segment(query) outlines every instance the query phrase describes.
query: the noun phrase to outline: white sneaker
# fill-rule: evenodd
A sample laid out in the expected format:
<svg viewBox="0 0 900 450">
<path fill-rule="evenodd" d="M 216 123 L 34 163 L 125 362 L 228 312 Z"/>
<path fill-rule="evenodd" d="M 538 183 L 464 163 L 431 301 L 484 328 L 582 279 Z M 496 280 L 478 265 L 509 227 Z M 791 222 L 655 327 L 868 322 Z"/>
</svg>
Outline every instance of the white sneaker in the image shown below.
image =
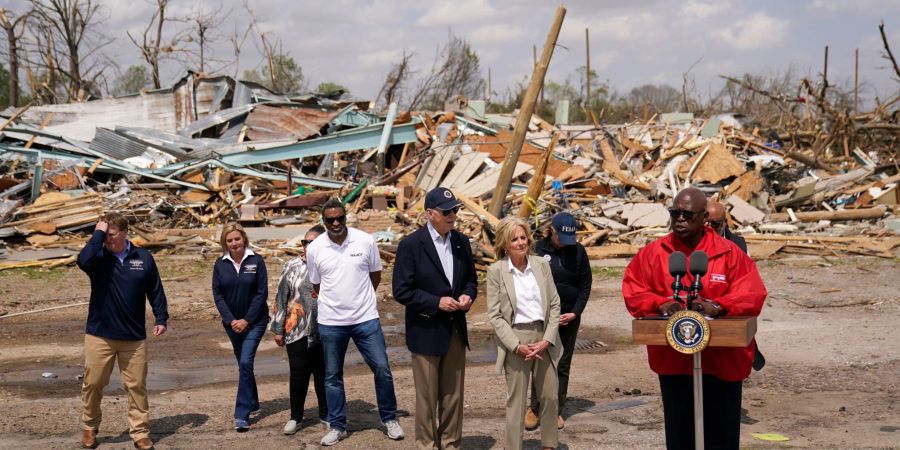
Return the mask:
<svg viewBox="0 0 900 450">
<path fill-rule="evenodd" d="M 330 429 L 322 439 L 321 438 L 320 444 L 323 446 L 331 446 L 337 444 L 340 440 L 344 439 L 348 436 L 348 432 L 346 430 Z"/>
<path fill-rule="evenodd" d="M 384 423 L 386 430 L 386 434 L 390 439 L 395 440 L 401 440 L 406 436 L 398 421 L 397 420 L 393 420 Z"/>
<path fill-rule="evenodd" d="M 283 433 L 286 435 L 291 435 L 295 434 L 298 430 L 299 429 L 299 425 L 297 421 L 292 419 L 285 424 L 285 425 L 283 429 Z"/>
</svg>

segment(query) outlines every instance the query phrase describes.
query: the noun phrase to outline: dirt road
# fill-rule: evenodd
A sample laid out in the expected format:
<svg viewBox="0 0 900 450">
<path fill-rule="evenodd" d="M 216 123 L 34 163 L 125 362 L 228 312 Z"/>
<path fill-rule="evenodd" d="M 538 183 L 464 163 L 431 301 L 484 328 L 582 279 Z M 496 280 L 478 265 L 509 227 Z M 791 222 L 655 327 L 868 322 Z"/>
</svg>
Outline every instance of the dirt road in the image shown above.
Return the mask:
<svg viewBox="0 0 900 450">
<path fill-rule="evenodd" d="M 759 323 L 758 341 L 769 362 L 762 372 L 754 372 L 744 385 L 742 448 L 900 448 L 900 288 L 900 261 L 868 258 L 837 261 L 817 258 L 764 262 L 759 265 L 770 294 Z M 151 429 L 158 448 L 316 448 L 325 429 L 310 419 L 294 437 L 280 434 L 288 415 L 287 364 L 283 351 L 267 339 L 256 359 L 262 410 L 249 433 L 239 434 L 232 430 L 232 414 L 236 381 L 236 365 L 210 296 L 209 271 L 212 261 L 190 256 L 158 256 L 172 315 L 168 334 L 150 340 Z M 656 378 L 648 368 L 644 348 L 630 344 L 630 320 L 620 298 L 621 267 L 628 261 L 607 261 L 595 271 L 594 292 L 583 319 L 578 352 L 574 360 L 561 449 L 664 448 L 661 402 Z M 0 448 L 32 449 L 75 448 L 79 439 L 80 381 L 85 305 L 23 316 L 0 318 L 0 401 L 5 406 L 0 417 Z M 387 296 L 381 294 L 380 309 L 407 439 L 398 443 L 385 438 L 376 411 L 372 377 L 355 352 L 348 357 L 347 389 L 350 437 L 336 448 L 369 449 L 412 449 L 414 389 L 402 332 L 402 308 Z M 470 314 L 470 329 L 475 342 L 467 365 L 464 448 L 483 449 L 503 447 L 505 382 L 494 370 L 491 337 L 482 300 Z M 87 279 L 76 267 L 48 271 L 26 270 L 0 272 L 0 315 L 86 301 L 89 290 Z M 131 448 L 125 421 L 125 399 L 118 375 L 114 375 L 103 402 L 104 418 L 100 433 L 101 448 Z M 791 440 L 773 444 L 751 437 L 751 433 L 780 433 Z M 538 433 L 527 433 L 527 448 L 539 448 Z M 315 417 L 315 395 L 307 399 L 307 418 Z M 270 272 L 277 273 L 278 261 L 269 261 Z"/>
</svg>

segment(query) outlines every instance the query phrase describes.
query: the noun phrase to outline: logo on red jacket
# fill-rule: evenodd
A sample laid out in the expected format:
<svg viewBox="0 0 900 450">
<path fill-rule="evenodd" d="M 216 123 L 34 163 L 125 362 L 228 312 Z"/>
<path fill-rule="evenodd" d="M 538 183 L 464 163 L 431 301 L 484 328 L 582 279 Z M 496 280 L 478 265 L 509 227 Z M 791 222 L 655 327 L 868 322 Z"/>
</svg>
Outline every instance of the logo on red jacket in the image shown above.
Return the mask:
<svg viewBox="0 0 900 450">
<path fill-rule="evenodd" d="M 711 274 L 710 275 L 710 280 L 711 282 L 722 283 L 727 283 L 727 278 L 725 274 L 719 274 L 713 273 Z"/>
</svg>

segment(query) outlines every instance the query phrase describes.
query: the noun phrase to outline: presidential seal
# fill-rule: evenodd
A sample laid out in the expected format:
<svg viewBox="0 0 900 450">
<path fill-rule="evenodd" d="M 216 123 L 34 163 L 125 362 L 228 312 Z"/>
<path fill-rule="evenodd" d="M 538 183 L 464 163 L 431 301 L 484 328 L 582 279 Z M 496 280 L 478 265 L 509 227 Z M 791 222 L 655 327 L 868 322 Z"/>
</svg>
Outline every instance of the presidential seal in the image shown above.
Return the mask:
<svg viewBox="0 0 900 450">
<path fill-rule="evenodd" d="M 672 315 L 668 320 L 666 328 L 666 335 L 669 345 L 678 352 L 686 354 L 693 354 L 702 351 L 708 344 L 710 336 L 710 329 L 708 321 L 699 313 L 695 311 L 683 310 Z"/>
</svg>

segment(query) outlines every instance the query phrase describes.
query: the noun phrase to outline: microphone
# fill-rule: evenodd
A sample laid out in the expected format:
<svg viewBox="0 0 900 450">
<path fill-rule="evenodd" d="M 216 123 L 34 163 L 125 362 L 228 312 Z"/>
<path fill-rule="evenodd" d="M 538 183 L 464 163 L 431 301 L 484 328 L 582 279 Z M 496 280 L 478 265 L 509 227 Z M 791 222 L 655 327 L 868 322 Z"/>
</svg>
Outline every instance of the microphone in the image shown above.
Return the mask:
<svg viewBox="0 0 900 450">
<path fill-rule="evenodd" d="M 701 277 L 707 273 L 708 267 L 708 255 L 702 251 L 693 251 L 690 257 L 689 270 L 693 277 L 693 281 L 690 287 L 690 291 L 688 301 L 691 302 L 697 298 L 702 288 Z"/>
<path fill-rule="evenodd" d="M 687 260 L 685 254 L 679 251 L 675 251 L 669 255 L 668 268 L 670 275 L 674 277 L 674 281 L 672 287 L 674 294 L 675 301 L 682 302 L 679 295 L 680 291 L 685 290 L 685 288 L 681 282 L 682 277 L 687 273 Z"/>
</svg>

